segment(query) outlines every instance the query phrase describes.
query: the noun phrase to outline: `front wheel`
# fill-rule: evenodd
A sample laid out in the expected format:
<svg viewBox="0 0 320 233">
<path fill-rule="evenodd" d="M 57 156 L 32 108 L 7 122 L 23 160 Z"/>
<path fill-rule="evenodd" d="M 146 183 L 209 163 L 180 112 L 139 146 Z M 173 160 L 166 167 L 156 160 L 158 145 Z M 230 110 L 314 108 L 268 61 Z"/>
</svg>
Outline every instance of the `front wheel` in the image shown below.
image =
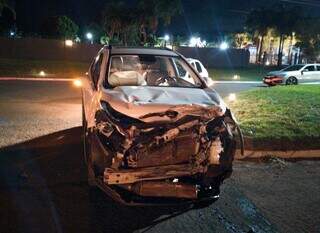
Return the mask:
<svg viewBox="0 0 320 233">
<path fill-rule="evenodd" d="M 298 83 L 298 82 L 297 78 L 293 77 L 289 77 L 286 81 L 286 85 L 297 85 Z"/>
</svg>

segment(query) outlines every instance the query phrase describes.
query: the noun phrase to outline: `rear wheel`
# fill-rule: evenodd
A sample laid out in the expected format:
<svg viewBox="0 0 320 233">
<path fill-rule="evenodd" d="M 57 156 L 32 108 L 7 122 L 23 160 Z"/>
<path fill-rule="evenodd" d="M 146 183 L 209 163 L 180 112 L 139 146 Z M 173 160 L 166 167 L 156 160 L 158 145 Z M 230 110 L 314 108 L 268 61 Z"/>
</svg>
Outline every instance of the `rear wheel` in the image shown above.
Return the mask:
<svg viewBox="0 0 320 233">
<path fill-rule="evenodd" d="M 296 77 L 289 77 L 286 81 L 286 85 L 297 85 L 298 83 L 298 81 Z"/>
</svg>

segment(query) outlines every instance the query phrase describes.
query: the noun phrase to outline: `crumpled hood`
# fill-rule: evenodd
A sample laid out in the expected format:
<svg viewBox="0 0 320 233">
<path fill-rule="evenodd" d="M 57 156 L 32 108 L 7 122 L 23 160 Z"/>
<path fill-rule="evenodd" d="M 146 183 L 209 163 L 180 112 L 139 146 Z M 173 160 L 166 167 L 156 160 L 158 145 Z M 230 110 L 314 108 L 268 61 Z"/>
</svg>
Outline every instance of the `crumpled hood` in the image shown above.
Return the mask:
<svg viewBox="0 0 320 233">
<path fill-rule="evenodd" d="M 106 89 L 102 91 L 101 99 L 107 102 L 116 110 L 128 116 L 133 117 L 138 119 L 147 114 L 166 111 L 173 108 L 176 110 L 180 107 L 185 109 L 186 105 L 191 110 L 193 105 L 196 112 L 200 108 L 207 108 L 220 107 L 224 113 L 226 108 L 225 104 L 219 95 L 213 89 L 187 88 L 165 87 L 133 86 L 120 86 L 113 89 Z M 151 119 L 144 119 L 144 121 L 151 121 Z"/>
</svg>

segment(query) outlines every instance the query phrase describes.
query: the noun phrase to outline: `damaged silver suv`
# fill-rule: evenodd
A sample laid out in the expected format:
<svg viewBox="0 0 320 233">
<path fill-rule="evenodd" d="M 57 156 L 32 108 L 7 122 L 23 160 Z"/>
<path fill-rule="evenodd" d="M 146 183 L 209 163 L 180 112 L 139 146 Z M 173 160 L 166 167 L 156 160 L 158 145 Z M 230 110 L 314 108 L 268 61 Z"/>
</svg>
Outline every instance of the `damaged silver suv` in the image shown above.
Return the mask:
<svg viewBox="0 0 320 233">
<path fill-rule="evenodd" d="M 82 97 L 83 105 L 84 153 L 88 169 L 88 183 L 92 186 L 97 186 L 116 200 L 128 205 L 191 202 L 216 199 L 219 195 L 219 185 L 232 173 L 232 164 L 236 148 L 235 133 L 240 131 L 230 111 L 216 92 L 208 86 L 193 67 L 179 54 L 167 49 L 134 48 L 104 47 L 99 52 L 92 64 L 87 76 L 83 81 Z"/>
</svg>

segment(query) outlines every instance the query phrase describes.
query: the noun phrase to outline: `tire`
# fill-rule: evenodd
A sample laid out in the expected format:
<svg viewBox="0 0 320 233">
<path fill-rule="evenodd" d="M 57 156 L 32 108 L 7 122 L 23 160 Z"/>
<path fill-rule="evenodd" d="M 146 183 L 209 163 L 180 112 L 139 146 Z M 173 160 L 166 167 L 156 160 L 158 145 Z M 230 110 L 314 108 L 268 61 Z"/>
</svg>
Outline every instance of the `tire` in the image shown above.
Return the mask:
<svg viewBox="0 0 320 233">
<path fill-rule="evenodd" d="M 296 77 L 289 77 L 286 81 L 286 85 L 297 85 L 298 83 L 298 81 Z"/>
</svg>

